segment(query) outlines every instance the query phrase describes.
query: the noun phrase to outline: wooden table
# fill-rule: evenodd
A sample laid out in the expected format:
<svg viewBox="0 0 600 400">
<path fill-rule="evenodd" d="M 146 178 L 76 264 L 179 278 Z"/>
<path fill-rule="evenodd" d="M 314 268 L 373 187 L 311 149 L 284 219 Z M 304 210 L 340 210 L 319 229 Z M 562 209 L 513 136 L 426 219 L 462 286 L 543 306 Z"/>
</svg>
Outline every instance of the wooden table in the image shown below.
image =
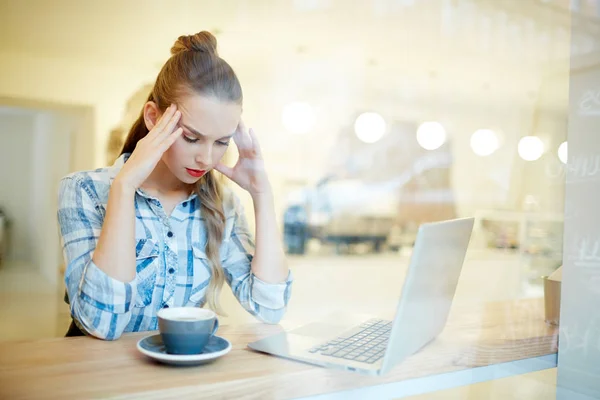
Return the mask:
<svg viewBox="0 0 600 400">
<path fill-rule="evenodd" d="M 280 325 L 251 324 L 220 327 L 219 334 L 229 339 L 234 346 L 230 353 L 210 364 L 193 367 L 173 367 L 152 362 L 136 350 L 136 342 L 150 333 L 126 334 L 117 341 L 107 342 L 88 337 L 4 342 L 0 344 L 0 398 L 13 399 L 151 398 L 156 399 L 226 398 L 242 399 L 246 398 L 275 399 L 307 397 L 336 392 L 339 398 L 377 397 L 381 395 L 399 397 L 403 395 L 472 383 L 482 380 L 503 376 L 496 371 L 490 374 L 489 368 L 523 362 L 512 374 L 553 367 L 556 363 L 558 329 L 543 322 L 543 299 L 530 299 L 453 309 L 444 332 L 431 344 L 396 367 L 384 377 L 371 377 L 344 371 L 326 369 L 253 352 L 246 347 L 246 343 L 302 324 L 287 321 Z M 536 360 L 551 360 L 545 364 L 531 364 Z M 476 371 L 488 371 L 482 375 Z"/>
</svg>

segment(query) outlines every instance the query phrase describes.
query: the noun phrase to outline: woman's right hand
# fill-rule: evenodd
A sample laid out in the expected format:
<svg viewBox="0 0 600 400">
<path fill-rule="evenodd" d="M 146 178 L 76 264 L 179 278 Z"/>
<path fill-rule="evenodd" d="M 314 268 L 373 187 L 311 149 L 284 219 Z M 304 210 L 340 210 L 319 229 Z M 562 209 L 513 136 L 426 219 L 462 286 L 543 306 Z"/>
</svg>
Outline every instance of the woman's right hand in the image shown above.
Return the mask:
<svg viewBox="0 0 600 400">
<path fill-rule="evenodd" d="M 145 137 L 139 140 L 133 152 L 130 156 L 115 179 L 137 191 L 152 172 L 158 163 L 162 156 L 182 133 L 182 128 L 180 127 L 174 130 L 181 116 L 181 112 L 177 109 L 176 105 L 173 104 L 164 112 L 157 123 L 149 132 Z"/>
</svg>

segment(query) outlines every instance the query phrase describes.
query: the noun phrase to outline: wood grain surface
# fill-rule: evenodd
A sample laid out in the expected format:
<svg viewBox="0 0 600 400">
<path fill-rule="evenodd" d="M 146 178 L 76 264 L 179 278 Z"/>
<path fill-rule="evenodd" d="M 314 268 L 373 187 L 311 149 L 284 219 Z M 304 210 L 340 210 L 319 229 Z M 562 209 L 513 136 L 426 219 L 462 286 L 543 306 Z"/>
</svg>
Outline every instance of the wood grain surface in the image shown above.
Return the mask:
<svg viewBox="0 0 600 400">
<path fill-rule="evenodd" d="M 250 324 L 222 326 L 218 334 L 232 341 L 233 349 L 229 354 L 207 365 L 192 367 L 175 367 L 160 364 L 150 360 L 136 350 L 136 343 L 150 332 L 127 334 L 112 343 L 88 337 L 6 342 L 0 343 L 0 399 L 56 399 L 111 398 L 190 399 L 195 398 L 276 399 L 295 398 L 381 384 L 551 354 L 557 352 L 558 327 L 544 323 L 543 298 L 489 303 L 462 309 L 454 308 L 444 331 L 439 337 L 419 352 L 404 361 L 383 377 L 370 377 L 356 373 L 322 368 L 254 352 L 247 348 L 247 343 L 287 329 L 293 328 L 309 321 L 284 321 L 282 325 Z"/>
</svg>

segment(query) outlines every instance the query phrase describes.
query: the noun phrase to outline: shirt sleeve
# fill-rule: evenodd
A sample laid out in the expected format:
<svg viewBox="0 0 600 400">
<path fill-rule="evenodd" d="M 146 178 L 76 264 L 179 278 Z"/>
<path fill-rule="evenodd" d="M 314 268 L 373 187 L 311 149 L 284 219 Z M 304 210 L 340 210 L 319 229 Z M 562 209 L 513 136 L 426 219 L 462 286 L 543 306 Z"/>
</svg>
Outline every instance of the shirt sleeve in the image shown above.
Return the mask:
<svg viewBox="0 0 600 400">
<path fill-rule="evenodd" d="M 293 279 L 291 271 L 285 281 L 280 283 L 267 283 L 261 280 L 252 273 L 251 266 L 255 248 L 254 242 L 248 228 L 247 222 L 242 207 L 236 198 L 234 209 L 233 222 L 231 234 L 226 243 L 226 256 L 222 263 L 226 278 L 235 296 L 244 309 L 262 321 L 268 323 L 278 323 L 284 315 L 290 298 Z"/>
<path fill-rule="evenodd" d="M 107 275 L 93 263 L 92 257 L 100 235 L 103 222 L 103 207 L 92 199 L 92 191 L 76 175 L 61 179 L 58 204 L 58 220 L 64 257 L 66 265 L 65 282 L 72 316 L 86 333 L 102 339 L 113 340 L 119 338 L 131 318 L 131 309 L 136 291 L 135 280 L 130 283 L 119 281 Z"/>
</svg>

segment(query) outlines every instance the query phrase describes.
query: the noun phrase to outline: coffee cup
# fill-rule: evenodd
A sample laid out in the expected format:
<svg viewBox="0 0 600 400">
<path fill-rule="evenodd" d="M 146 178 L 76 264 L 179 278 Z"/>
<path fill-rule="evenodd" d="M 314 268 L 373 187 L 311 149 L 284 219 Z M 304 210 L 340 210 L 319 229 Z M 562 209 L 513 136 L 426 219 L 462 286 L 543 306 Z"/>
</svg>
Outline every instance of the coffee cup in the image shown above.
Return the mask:
<svg viewBox="0 0 600 400">
<path fill-rule="evenodd" d="M 159 331 L 167 353 L 183 355 L 186 354 L 201 354 L 209 340 L 216 332 L 219 325 L 216 313 L 210 310 L 192 307 L 176 307 L 174 308 L 166 308 L 159 310 L 157 314 Z"/>
</svg>

